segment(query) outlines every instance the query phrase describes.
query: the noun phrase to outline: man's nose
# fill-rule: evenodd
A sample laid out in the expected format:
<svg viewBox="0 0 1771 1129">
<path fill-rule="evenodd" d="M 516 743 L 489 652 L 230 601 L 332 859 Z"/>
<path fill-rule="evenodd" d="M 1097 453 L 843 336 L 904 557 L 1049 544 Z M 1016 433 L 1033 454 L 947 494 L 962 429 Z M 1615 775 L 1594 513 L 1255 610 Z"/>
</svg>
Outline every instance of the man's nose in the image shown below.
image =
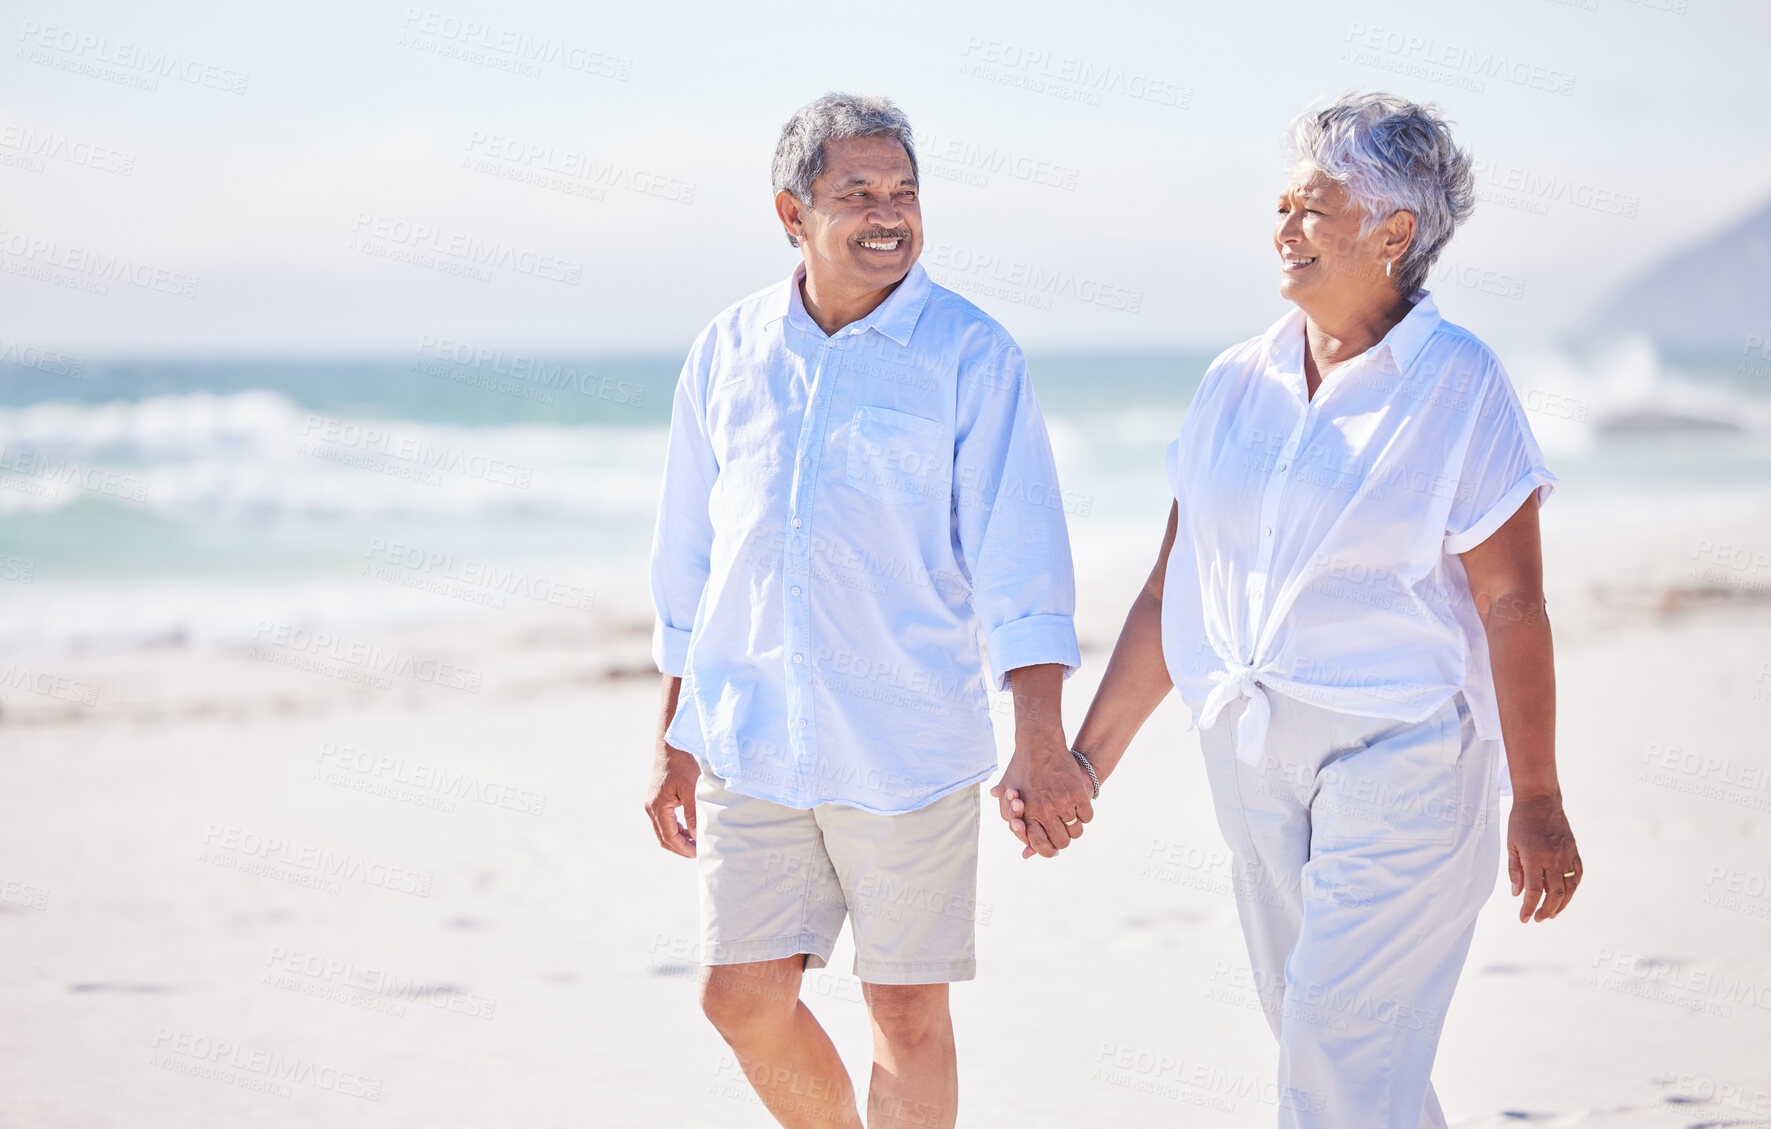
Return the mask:
<svg viewBox="0 0 1771 1129">
<path fill-rule="evenodd" d="M 868 221 L 877 224 L 881 227 L 895 229 L 904 226 L 902 222 L 903 211 L 895 200 L 886 199 L 875 203 L 869 210 L 866 217 Z"/>
</svg>

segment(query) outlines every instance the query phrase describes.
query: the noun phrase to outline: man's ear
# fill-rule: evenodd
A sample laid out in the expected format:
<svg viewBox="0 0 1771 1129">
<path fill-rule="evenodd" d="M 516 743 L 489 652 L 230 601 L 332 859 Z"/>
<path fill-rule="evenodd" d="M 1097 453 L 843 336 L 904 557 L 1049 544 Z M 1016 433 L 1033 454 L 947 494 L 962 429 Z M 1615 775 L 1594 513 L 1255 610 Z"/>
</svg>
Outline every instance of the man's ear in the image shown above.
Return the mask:
<svg viewBox="0 0 1771 1129">
<path fill-rule="evenodd" d="M 787 233 L 798 241 L 805 238 L 806 228 L 804 212 L 808 210 L 805 203 L 786 190 L 782 190 L 776 194 L 775 205 L 778 217 Z"/>
</svg>

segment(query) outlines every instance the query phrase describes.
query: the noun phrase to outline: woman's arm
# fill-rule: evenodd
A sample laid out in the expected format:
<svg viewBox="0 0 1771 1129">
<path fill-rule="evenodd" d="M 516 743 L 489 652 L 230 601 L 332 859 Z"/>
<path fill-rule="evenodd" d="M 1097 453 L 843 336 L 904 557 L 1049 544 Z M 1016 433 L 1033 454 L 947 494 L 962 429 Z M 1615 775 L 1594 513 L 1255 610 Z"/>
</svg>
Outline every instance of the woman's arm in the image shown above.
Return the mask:
<svg viewBox="0 0 1771 1129">
<path fill-rule="evenodd" d="M 1564 809 L 1555 761 L 1555 685 L 1552 636 L 1542 589 L 1542 560 L 1538 508 L 1534 496 L 1488 538 L 1461 555 L 1476 610 L 1483 621 L 1514 796 L 1507 836 L 1509 874 L 1514 895 L 1524 894 L 1519 920 L 1543 921 L 1556 916 L 1567 906 L 1582 875 L 1582 865 Z"/>
<path fill-rule="evenodd" d="M 1161 615 L 1164 581 L 1169 557 L 1177 534 L 1178 505 L 1172 505 L 1158 558 L 1146 583 L 1132 604 L 1105 672 L 1073 745 L 1090 760 L 1103 782 L 1111 774 L 1144 722 L 1173 688 L 1162 650 Z"/>
<path fill-rule="evenodd" d="M 1163 540 L 1153 571 L 1133 603 L 1100 684 L 1073 746 L 1088 758 L 1103 782 L 1122 758 L 1137 731 L 1172 688 L 1161 646 L 1161 603 L 1167 563 L 1177 532 L 1179 506 L 1172 506 Z M 1016 789 L 999 783 L 991 792 L 1001 800 L 1014 834 L 1028 844 L 1024 805 Z M 1038 853 L 1030 844 L 1022 857 Z M 1081 828 L 1072 828 L 1072 835 L 1079 838 Z"/>
</svg>

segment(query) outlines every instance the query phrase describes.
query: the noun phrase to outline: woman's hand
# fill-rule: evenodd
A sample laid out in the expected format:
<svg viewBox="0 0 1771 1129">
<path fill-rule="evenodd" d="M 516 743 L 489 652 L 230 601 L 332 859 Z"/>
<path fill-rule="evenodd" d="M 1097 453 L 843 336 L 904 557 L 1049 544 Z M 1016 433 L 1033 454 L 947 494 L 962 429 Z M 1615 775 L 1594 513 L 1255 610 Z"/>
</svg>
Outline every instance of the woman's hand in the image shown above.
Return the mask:
<svg viewBox="0 0 1771 1129">
<path fill-rule="evenodd" d="M 1514 796 L 1508 828 L 1508 868 L 1513 896 L 1523 895 L 1520 922 L 1549 920 L 1564 910 L 1583 874 L 1580 858 L 1563 808 L 1555 761 L 1556 690 L 1552 637 L 1542 582 L 1542 555 L 1537 501 L 1533 495 L 1483 542 L 1461 554 L 1474 604 L 1484 623 L 1496 700 Z"/>
<path fill-rule="evenodd" d="M 1524 894 L 1519 921 L 1544 921 L 1558 916 L 1571 900 L 1584 872 L 1575 840 L 1558 795 L 1515 798 L 1508 824 L 1508 869 L 1513 897 Z"/>
<path fill-rule="evenodd" d="M 1000 780 L 989 790 L 999 801 L 999 813 L 1024 846 L 1023 858 L 1052 857 L 1083 834 L 1084 825 L 1094 816 L 1090 797 L 1094 786 L 1085 772 L 1061 741 L 1055 747 L 1035 745 L 1018 748 Z"/>
</svg>

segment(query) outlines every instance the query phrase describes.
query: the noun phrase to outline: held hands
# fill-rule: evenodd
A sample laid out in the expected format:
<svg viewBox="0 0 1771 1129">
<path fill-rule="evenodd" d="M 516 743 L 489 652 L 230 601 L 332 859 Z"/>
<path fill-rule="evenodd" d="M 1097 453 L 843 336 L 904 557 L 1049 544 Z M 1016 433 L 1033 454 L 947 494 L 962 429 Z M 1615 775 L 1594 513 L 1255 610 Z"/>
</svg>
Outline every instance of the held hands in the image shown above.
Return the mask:
<svg viewBox="0 0 1771 1129">
<path fill-rule="evenodd" d="M 668 745 L 661 740 L 655 757 L 645 808 L 661 846 L 674 853 L 691 858 L 696 856 L 695 832 L 697 820 L 695 801 L 696 784 L 700 774 L 699 765 L 692 755 Z M 686 827 L 678 820 L 677 811 L 683 810 Z"/>
<path fill-rule="evenodd" d="M 1050 858 L 1082 836 L 1085 825 L 1094 817 L 1090 797 L 1094 786 L 1084 769 L 1069 752 L 1061 734 L 1041 740 L 1019 743 L 1005 771 L 990 793 L 999 800 L 999 813 L 1024 846 L 1023 859 L 1037 855 Z"/>
<path fill-rule="evenodd" d="M 1541 795 L 1515 799 L 1507 830 L 1508 866 L 1512 896 L 1523 895 L 1519 921 L 1544 921 L 1557 917 L 1569 903 L 1585 872 L 1559 796 Z"/>
</svg>

